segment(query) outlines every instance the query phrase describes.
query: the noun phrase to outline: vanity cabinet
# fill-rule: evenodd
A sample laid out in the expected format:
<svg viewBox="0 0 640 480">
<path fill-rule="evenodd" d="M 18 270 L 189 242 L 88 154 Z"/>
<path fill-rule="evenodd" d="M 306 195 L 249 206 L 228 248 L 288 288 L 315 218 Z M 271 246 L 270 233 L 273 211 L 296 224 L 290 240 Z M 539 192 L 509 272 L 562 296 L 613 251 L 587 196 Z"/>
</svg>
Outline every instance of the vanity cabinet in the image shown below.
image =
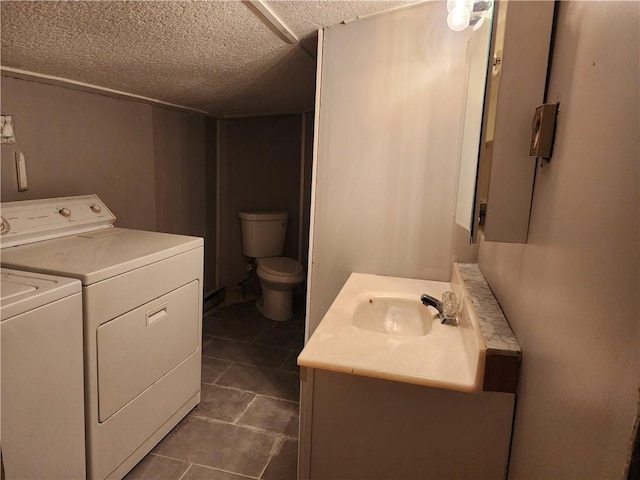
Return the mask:
<svg viewBox="0 0 640 480">
<path fill-rule="evenodd" d="M 477 265 L 454 263 L 452 283 L 352 273 L 298 358 L 301 375 L 299 462 L 298 479 L 303 480 L 419 480 L 506 479 L 521 349 Z M 396 334 L 395 328 L 413 320 L 411 308 L 401 309 L 414 300 L 421 310 L 420 293 L 426 293 L 434 298 L 442 298 L 445 291 L 453 291 L 460 302 L 457 326 L 442 325 L 435 313 L 429 329 L 419 332 Z M 390 330 L 366 327 L 360 315 L 364 310 L 369 327 L 383 323 Z M 395 308 L 368 309 L 382 299 Z"/>
<path fill-rule="evenodd" d="M 467 393 L 311 368 L 301 368 L 301 403 L 310 407 L 302 411 L 300 445 L 299 479 L 325 480 L 354 479 L 448 479 L 501 479 L 506 477 L 515 398 L 513 393 L 487 392 Z"/>
</svg>

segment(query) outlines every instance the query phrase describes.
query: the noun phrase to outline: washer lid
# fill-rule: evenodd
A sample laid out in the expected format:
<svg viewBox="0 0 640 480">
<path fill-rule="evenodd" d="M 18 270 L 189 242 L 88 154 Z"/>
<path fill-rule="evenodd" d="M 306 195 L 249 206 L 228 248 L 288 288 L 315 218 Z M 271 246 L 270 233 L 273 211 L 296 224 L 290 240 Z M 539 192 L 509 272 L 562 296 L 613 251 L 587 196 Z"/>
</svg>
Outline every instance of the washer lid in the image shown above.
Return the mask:
<svg viewBox="0 0 640 480">
<path fill-rule="evenodd" d="M 287 276 L 295 275 L 303 272 L 303 267 L 301 263 L 291 258 L 285 257 L 269 257 L 267 258 L 258 258 L 257 261 L 258 267 L 267 273 L 274 275 Z"/>
<path fill-rule="evenodd" d="M 34 309 L 81 291 L 81 285 L 78 280 L 1 268 L 0 273 L 0 317 L 4 320 Z"/>
<path fill-rule="evenodd" d="M 203 246 L 203 238 L 113 227 L 112 228 L 6 248 L 2 250 L 2 266 L 19 270 L 77 278 L 86 286 Z"/>
</svg>

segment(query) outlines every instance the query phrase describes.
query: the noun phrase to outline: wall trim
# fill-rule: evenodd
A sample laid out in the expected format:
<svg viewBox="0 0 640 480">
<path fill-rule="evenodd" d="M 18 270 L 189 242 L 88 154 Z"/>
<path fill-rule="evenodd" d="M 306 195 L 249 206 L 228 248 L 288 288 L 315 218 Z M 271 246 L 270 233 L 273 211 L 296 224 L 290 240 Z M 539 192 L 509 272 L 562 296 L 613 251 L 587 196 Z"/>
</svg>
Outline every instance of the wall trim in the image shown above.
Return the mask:
<svg viewBox="0 0 640 480">
<path fill-rule="evenodd" d="M 298 247 L 298 261 L 301 263 L 302 259 L 303 229 L 304 217 L 304 204 L 305 168 L 306 133 L 306 115 L 304 112 L 301 116 L 301 138 L 300 161 L 299 203 Z"/>
<path fill-rule="evenodd" d="M 90 93 L 99 94 L 120 99 L 131 100 L 156 105 L 187 112 L 197 113 L 210 116 L 209 112 L 167 102 L 160 100 L 100 86 L 55 76 L 43 74 L 4 66 L 0 66 L 0 73 L 4 76 L 24 80 L 37 82 Z"/>
<path fill-rule="evenodd" d="M 216 145 L 215 164 L 216 170 L 216 190 L 215 194 L 216 200 L 215 210 L 216 210 L 215 253 L 215 284 L 216 288 L 220 288 L 220 241 L 221 219 L 221 210 L 220 206 L 221 198 L 221 145 L 222 141 L 221 130 L 221 121 L 216 119 Z"/>
</svg>

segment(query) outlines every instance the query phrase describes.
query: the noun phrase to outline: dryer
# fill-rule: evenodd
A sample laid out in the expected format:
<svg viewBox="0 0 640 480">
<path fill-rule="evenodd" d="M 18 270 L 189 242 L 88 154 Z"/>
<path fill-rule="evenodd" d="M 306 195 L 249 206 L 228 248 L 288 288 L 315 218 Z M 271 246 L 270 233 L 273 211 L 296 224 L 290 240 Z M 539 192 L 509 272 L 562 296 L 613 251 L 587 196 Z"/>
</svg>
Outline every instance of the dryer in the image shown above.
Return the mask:
<svg viewBox="0 0 640 480">
<path fill-rule="evenodd" d="M 81 286 L 78 280 L 25 272 L 1 269 L 0 282 L 0 341 L 1 375 L 0 404 L 2 461 L 7 480 L 85 479 L 85 448 Z"/>
<path fill-rule="evenodd" d="M 200 400 L 203 257 L 203 238 L 113 227 L 115 217 L 96 195 L 2 203 L 2 266 L 25 271 L 43 273 L 78 279 L 82 285 L 87 478 L 92 479 L 120 479 L 158 443 Z"/>
</svg>

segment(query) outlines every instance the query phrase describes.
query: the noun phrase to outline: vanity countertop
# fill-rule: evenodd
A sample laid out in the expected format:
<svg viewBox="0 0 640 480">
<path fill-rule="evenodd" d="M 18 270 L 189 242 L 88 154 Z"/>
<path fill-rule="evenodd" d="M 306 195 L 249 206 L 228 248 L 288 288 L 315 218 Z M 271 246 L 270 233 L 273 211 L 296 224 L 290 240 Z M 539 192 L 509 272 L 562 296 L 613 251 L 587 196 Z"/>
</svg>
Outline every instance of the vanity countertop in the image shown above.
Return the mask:
<svg viewBox="0 0 640 480">
<path fill-rule="evenodd" d="M 402 278 L 356 273 L 352 273 L 299 356 L 298 361 L 299 366 L 454 390 L 470 392 L 481 391 L 483 387 L 485 344 L 474 312 L 467 303 L 463 304 L 459 326 L 441 325 L 434 309 L 427 309 L 433 320 L 428 334 L 416 336 L 397 335 L 367 330 L 354 325 L 353 320 L 355 309 L 361 304 L 377 297 L 387 297 L 419 300 L 423 292 L 440 299 L 445 291 L 452 290 L 464 296 L 464 290 L 446 282 Z"/>
</svg>

